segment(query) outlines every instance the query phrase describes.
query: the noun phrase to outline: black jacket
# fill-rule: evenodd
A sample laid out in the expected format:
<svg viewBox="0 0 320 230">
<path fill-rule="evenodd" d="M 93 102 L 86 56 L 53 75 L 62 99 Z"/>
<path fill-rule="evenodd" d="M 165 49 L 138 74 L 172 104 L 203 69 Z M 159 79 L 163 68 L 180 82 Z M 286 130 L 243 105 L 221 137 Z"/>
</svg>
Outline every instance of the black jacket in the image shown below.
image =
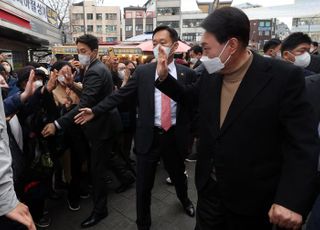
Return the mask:
<svg viewBox="0 0 320 230">
<path fill-rule="evenodd" d="M 79 104 L 74 108 L 66 114 L 58 119 L 57 121 L 62 128 L 66 128 L 74 122 L 74 116 L 78 113 L 80 108 L 89 107 L 91 108 L 101 101 L 104 98 L 112 93 L 113 89 L 113 83 L 111 74 L 104 64 L 98 60 L 94 60 L 89 66 L 87 70 L 84 75 L 83 82 L 83 88 Z M 98 139 L 102 140 L 107 139 L 115 135 L 121 131 L 121 122 L 118 110 L 115 108 L 104 114 L 104 116 L 94 118 L 94 119 L 83 126 L 84 132 L 86 136 L 89 140 L 94 139 L 94 140 Z"/>
<path fill-rule="evenodd" d="M 309 65 L 309 66 L 306 67 L 306 69 L 317 74 L 318 73 L 320 73 L 320 56 L 318 55 L 311 55 L 311 61 Z"/>
<path fill-rule="evenodd" d="M 112 95 L 106 98 L 96 106 L 92 108 L 94 114 L 99 117 L 104 117 L 104 113 L 115 107 L 128 98 L 137 97 L 138 113 L 136 124 L 135 147 L 138 154 L 146 154 L 150 149 L 153 141 L 154 125 L 154 117 L 155 109 L 154 102 L 156 63 L 149 64 L 138 66 L 132 77 L 128 82 L 127 85 L 119 89 Z M 187 150 L 187 145 L 188 135 L 190 127 L 190 123 L 193 118 L 193 109 L 185 104 L 177 103 L 177 110 L 176 133 L 178 146 L 182 154 L 186 154 Z M 179 84 L 189 84 L 195 81 L 196 77 L 194 71 L 182 65 L 176 64 L 178 80 Z"/>
<path fill-rule="evenodd" d="M 277 203 L 305 216 L 311 208 L 314 198 L 315 181 L 319 149 L 317 133 L 317 122 L 311 105 L 307 102 L 304 77 L 301 69 L 282 61 L 265 58 L 254 53 L 253 61 L 244 78 L 233 100 L 223 124 L 220 129 L 220 96 L 222 81 L 222 76 L 217 74 L 209 75 L 206 71 L 197 84 L 186 87 L 176 83 L 171 77 L 162 82 L 156 82 L 157 88 L 179 102 L 185 100 L 185 96 L 190 94 L 199 97 L 200 125 L 200 140 L 199 153 L 196 168 L 196 184 L 198 190 L 202 190 L 209 179 L 214 165 L 223 202 L 233 212 L 250 215 L 266 215 L 272 204 Z"/>
</svg>

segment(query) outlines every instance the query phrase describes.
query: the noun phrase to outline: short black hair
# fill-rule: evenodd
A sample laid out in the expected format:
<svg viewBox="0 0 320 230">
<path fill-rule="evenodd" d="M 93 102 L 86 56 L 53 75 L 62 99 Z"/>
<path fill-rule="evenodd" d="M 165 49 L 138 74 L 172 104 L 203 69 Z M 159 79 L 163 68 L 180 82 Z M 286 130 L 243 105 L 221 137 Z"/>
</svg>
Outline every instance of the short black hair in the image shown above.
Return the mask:
<svg viewBox="0 0 320 230">
<path fill-rule="evenodd" d="M 16 84 L 21 90 L 22 84 L 22 83 L 28 80 L 29 78 L 29 77 L 31 70 L 35 70 L 35 67 L 30 65 L 29 65 L 27 66 L 26 66 L 22 68 L 17 71 L 17 77 L 18 79 Z"/>
<path fill-rule="evenodd" d="M 318 47 L 318 42 L 317 41 L 313 41 L 312 44 L 313 46 Z"/>
<path fill-rule="evenodd" d="M 192 51 L 196 54 L 197 54 L 201 53 L 202 55 L 203 51 L 203 48 L 201 46 L 197 45 L 194 46 L 189 50 Z"/>
<path fill-rule="evenodd" d="M 160 31 L 161 31 L 165 30 L 169 32 L 171 40 L 174 42 L 175 42 L 179 41 L 179 37 L 177 31 L 174 29 L 168 26 L 164 25 L 159 25 L 161 26 L 156 27 L 154 31 L 153 30 L 152 39 L 155 35 L 155 34 L 159 32 Z"/>
<path fill-rule="evenodd" d="M 80 43 L 78 42 L 86 44 L 91 50 L 92 52 L 94 49 L 98 49 L 99 45 L 99 41 L 98 41 L 97 37 L 94 36 L 90 34 L 85 34 L 81 36 L 76 39 L 76 44 Z"/>
<path fill-rule="evenodd" d="M 68 66 L 72 69 L 72 72 L 74 72 L 74 69 L 70 63 L 66 61 L 58 61 L 54 63 L 51 67 L 51 71 L 58 70 L 56 71 L 60 71 L 63 67 L 67 65 Z"/>
<path fill-rule="evenodd" d="M 282 42 L 281 51 L 282 54 L 285 51 L 290 51 L 294 49 L 301 44 L 308 43 L 306 44 L 311 44 L 312 42 L 311 38 L 308 35 L 301 32 L 296 32 L 291 34 Z"/>
<path fill-rule="evenodd" d="M 265 54 L 268 50 L 273 49 L 279 46 L 280 44 L 281 46 L 281 40 L 277 39 L 278 38 L 275 38 L 271 39 L 265 43 L 263 49 L 263 51 Z"/>
<path fill-rule="evenodd" d="M 223 7 L 216 10 L 205 18 L 201 25 L 205 30 L 215 36 L 219 43 L 223 43 L 227 42 L 230 38 L 235 37 L 241 42 L 244 47 L 247 47 L 249 42 L 250 26 L 250 22 L 246 14 L 241 10 L 237 8 L 233 7 Z"/>
<path fill-rule="evenodd" d="M 132 61 L 128 60 L 124 60 L 124 62 L 123 62 L 125 65 L 126 66 L 130 64 L 131 63 L 136 69 L 136 64 Z"/>
</svg>

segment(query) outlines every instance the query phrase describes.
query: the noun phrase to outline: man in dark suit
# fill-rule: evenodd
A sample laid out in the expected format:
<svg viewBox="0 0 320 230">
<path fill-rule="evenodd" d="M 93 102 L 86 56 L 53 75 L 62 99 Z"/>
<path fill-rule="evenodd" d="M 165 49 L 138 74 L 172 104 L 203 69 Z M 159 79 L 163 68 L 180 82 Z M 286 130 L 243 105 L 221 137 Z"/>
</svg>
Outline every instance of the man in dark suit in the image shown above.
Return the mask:
<svg viewBox="0 0 320 230">
<path fill-rule="evenodd" d="M 311 56 L 311 60 L 309 65 L 305 68 L 308 70 L 313 72 L 317 74 L 320 73 L 320 55 L 318 55 L 312 54 Z"/>
<path fill-rule="evenodd" d="M 192 64 L 192 69 L 195 69 L 202 64 L 201 59 L 203 54 L 203 50 L 201 46 L 197 45 L 196 45 L 192 47 L 189 52 L 190 56 L 190 60 Z"/>
<path fill-rule="evenodd" d="M 187 151 L 187 145 L 189 126 L 193 115 L 191 108 L 183 104 L 177 103 L 155 89 L 154 83 L 157 77 L 156 63 L 146 64 L 147 65 L 138 66 L 129 82 L 113 94 L 91 109 L 82 109 L 80 114 L 76 118 L 76 122 L 82 124 L 95 117 L 104 117 L 106 112 L 113 108 L 122 102 L 127 98 L 137 97 L 138 105 L 138 117 L 136 123 L 135 145 L 137 156 L 137 224 L 139 230 L 146 230 L 150 229 L 151 223 L 151 213 L 150 209 L 151 201 L 151 191 L 153 186 L 157 164 L 161 156 L 170 177 L 174 184 L 178 198 L 182 204 L 186 213 L 190 216 L 194 216 L 195 213 L 193 205 L 188 197 L 187 190 L 187 179 L 185 173 L 184 156 Z M 173 29 L 166 26 L 159 26 L 154 30 L 153 35 L 154 54 L 157 60 L 158 50 L 159 46 L 167 50 L 166 57 L 171 74 L 175 77 L 180 84 L 189 84 L 196 79 L 195 73 L 188 68 L 174 63 L 173 59 L 174 53 L 178 46 L 178 33 Z"/>
<path fill-rule="evenodd" d="M 315 112 L 316 113 L 318 122 L 320 123 L 320 74 L 316 74 L 318 75 L 313 75 L 306 78 L 306 82 L 307 94 L 309 100 L 312 105 Z M 308 220 L 307 226 L 306 230 L 315 230 L 320 229 L 320 194 L 319 194 L 313 206 L 311 214 Z M 318 192 L 319 192 L 320 184 L 319 177 L 317 183 L 318 188 Z M 320 159 L 318 162 L 318 171 L 320 171 Z M 318 129 L 318 133 L 320 131 L 319 127 Z"/>
<path fill-rule="evenodd" d="M 246 15 L 239 8 L 227 7 L 216 10 L 205 19 L 202 25 L 206 31 L 203 36 L 202 46 L 209 56 L 209 61 L 203 61 L 206 71 L 197 84 L 185 86 L 177 82 L 168 71 L 164 50 L 161 49 L 157 68 L 159 77 L 156 83 L 157 88 L 179 103 L 184 103 L 191 94 L 199 99 L 200 132 L 200 148 L 196 168 L 196 184 L 198 191 L 197 218 L 196 230 L 218 230 L 272 230 L 272 223 L 286 229 L 299 229 L 314 200 L 314 187 L 319 149 L 315 115 L 306 97 L 304 77 L 301 69 L 281 61 L 263 57 L 247 49 L 249 38 L 250 24 Z"/>
<path fill-rule="evenodd" d="M 112 168 L 118 178 L 123 182 L 131 183 L 134 178 L 131 175 L 125 168 L 125 164 L 111 152 L 115 136 L 121 131 L 121 122 L 118 110 L 115 108 L 106 113 L 102 116 L 95 119 L 83 126 L 84 133 L 89 142 L 91 150 L 91 174 L 93 186 L 93 197 L 94 207 L 91 214 L 80 226 L 84 228 L 92 226 L 96 224 L 108 215 L 107 206 L 107 190 L 106 173 L 108 164 Z M 65 115 L 61 117 L 53 123 L 49 123 L 42 132 L 45 137 L 56 134 L 56 129 L 66 129 L 74 122 L 73 117 L 78 113 L 79 108 L 88 107 L 92 107 L 108 95 L 112 94 L 113 86 L 112 77 L 106 66 L 97 59 L 98 49 L 98 39 L 91 35 L 83 35 L 78 38 L 76 42 L 79 55 L 79 60 L 85 69 L 85 73 L 83 81 L 83 88 L 79 104 Z"/>
</svg>

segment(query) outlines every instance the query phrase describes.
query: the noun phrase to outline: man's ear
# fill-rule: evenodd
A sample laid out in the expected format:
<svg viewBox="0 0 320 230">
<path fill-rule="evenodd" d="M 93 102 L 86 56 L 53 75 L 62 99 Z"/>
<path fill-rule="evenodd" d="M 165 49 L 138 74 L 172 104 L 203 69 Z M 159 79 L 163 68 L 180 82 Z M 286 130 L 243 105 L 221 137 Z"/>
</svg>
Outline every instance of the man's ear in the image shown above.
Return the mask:
<svg viewBox="0 0 320 230">
<path fill-rule="evenodd" d="M 239 48 L 241 45 L 240 41 L 236 38 L 234 37 L 229 40 L 229 44 L 231 49 L 231 55 L 235 53 Z"/>
<path fill-rule="evenodd" d="M 179 46 L 179 42 L 177 40 L 173 45 L 172 50 L 171 48 L 172 52 L 173 53 L 177 50 Z"/>
<path fill-rule="evenodd" d="M 293 59 L 289 57 L 291 56 L 289 51 L 284 51 L 282 54 L 282 58 L 286 61 L 293 61 L 295 60 L 291 60 Z"/>
</svg>

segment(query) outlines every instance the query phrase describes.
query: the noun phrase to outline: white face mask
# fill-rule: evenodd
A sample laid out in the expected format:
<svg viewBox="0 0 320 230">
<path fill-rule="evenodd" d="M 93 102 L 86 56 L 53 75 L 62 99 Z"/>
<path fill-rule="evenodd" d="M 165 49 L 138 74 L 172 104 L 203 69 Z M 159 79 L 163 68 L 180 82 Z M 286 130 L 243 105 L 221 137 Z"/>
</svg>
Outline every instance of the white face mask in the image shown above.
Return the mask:
<svg viewBox="0 0 320 230">
<path fill-rule="evenodd" d="M 125 70 L 120 70 L 119 72 L 118 70 L 118 75 L 121 80 L 123 80 L 125 76 Z"/>
<path fill-rule="evenodd" d="M 79 58 L 79 62 L 82 64 L 80 65 L 87 66 L 90 64 L 90 57 L 89 55 L 79 54 L 78 56 Z"/>
<path fill-rule="evenodd" d="M 11 67 L 7 65 L 3 66 L 6 72 L 6 73 L 10 73 L 11 71 Z"/>
<path fill-rule="evenodd" d="M 38 88 L 43 86 L 43 84 L 42 80 L 38 80 L 34 82 L 35 88 Z"/>
<path fill-rule="evenodd" d="M 160 45 L 158 45 L 153 49 L 153 53 L 156 60 L 158 60 L 159 54 L 159 49 Z M 165 52 L 167 56 L 167 58 L 168 58 L 171 51 L 171 47 L 161 46 L 165 48 Z"/>
<path fill-rule="evenodd" d="M 310 64 L 311 60 L 311 56 L 308 52 L 304 52 L 303 54 L 296 56 L 295 57 L 295 62 L 294 60 L 293 64 L 300 67 L 305 68 Z"/>
<path fill-rule="evenodd" d="M 190 61 L 193 65 L 194 64 L 199 60 L 196 58 L 191 58 Z"/>
<path fill-rule="evenodd" d="M 229 60 L 231 56 L 230 54 L 229 56 L 225 62 L 223 64 L 222 62 L 220 58 L 220 57 L 223 53 L 229 42 L 229 40 L 225 45 L 221 52 L 220 53 L 218 57 L 211 58 L 207 57 L 206 58 L 202 60 L 202 62 L 204 65 L 209 74 L 212 74 L 221 70 L 225 67 L 225 65 Z"/>
<path fill-rule="evenodd" d="M 276 54 L 276 57 L 274 58 L 281 60 L 282 58 L 281 50 L 280 52 L 279 50 Z"/>
</svg>

